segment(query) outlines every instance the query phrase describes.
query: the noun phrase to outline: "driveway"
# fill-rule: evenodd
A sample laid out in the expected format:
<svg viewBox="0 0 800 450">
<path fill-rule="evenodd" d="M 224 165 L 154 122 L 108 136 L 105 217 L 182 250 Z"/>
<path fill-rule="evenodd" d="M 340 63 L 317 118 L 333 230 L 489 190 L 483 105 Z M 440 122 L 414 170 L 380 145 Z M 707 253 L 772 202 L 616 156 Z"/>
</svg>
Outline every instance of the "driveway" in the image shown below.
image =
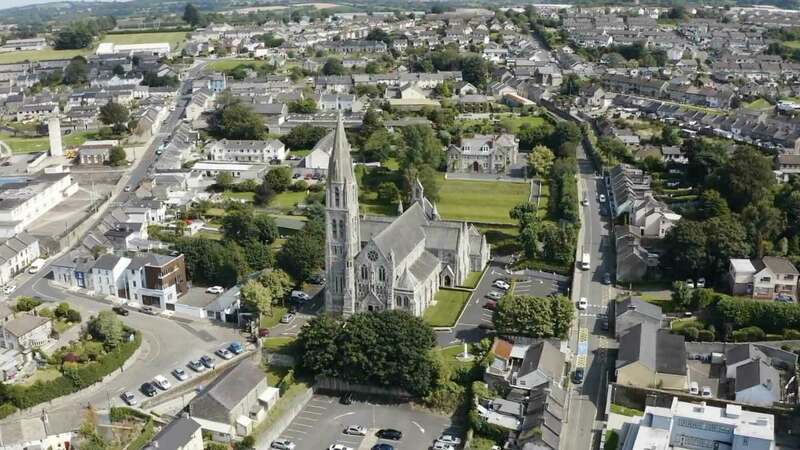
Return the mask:
<svg viewBox="0 0 800 450">
<path fill-rule="evenodd" d="M 428 449 L 439 436 L 446 430 L 450 431 L 452 426 L 450 418 L 417 409 L 406 403 L 397 404 L 381 403 L 365 399 L 354 399 L 351 405 L 342 405 L 337 397 L 316 394 L 283 432 L 279 438 L 291 440 L 297 445 L 296 450 L 310 450 L 325 449 L 334 444 L 342 444 L 357 450 L 367 450 L 377 443 L 384 442 L 391 444 L 398 450 L 419 450 Z M 399 441 L 389 441 L 378 439 L 375 433 L 382 428 L 393 428 L 403 432 L 403 438 Z M 368 429 L 366 436 L 345 435 L 342 431 L 350 425 L 361 425 Z"/>
</svg>

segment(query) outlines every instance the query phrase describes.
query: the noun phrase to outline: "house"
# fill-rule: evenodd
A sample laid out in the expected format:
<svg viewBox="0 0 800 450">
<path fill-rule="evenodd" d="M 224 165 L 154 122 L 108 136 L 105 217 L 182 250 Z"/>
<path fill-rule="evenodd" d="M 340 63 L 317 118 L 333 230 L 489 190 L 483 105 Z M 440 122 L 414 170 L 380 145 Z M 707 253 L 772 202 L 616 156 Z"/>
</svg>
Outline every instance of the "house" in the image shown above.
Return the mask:
<svg viewBox="0 0 800 450">
<path fill-rule="evenodd" d="M 735 402 L 764 406 L 771 406 L 776 402 L 781 401 L 781 382 L 780 373 L 763 359 L 752 360 L 736 368 L 735 387 Z"/>
<path fill-rule="evenodd" d="M 498 135 L 475 135 L 470 138 L 463 138 L 460 146 L 453 144 L 447 149 L 448 172 L 464 172 L 498 174 L 505 174 L 517 163 L 519 146 L 519 140 L 512 134 L 503 133 Z"/>
<path fill-rule="evenodd" d="M 796 154 L 781 154 L 776 157 L 777 163 L 777 168 L 778 172 L 777 175 L 780 181 L 784 182 L 788 182 L 791 176 L 800 176 L 800 155 Z"/>
<path fill-rule="evenodd" d="M 317 142 L 309 154 L 304 157 L 303 163 L 303 167 L 314 170 L 316 172 L 327 172 L 330 160 L 330 156 L 333 146 L 333 141 L 334 131 L 331 131 Z"/>
<path fill-rule="evenodd" d="M 255 425 L 265 418 L 268 411 L 274 406 L 278 399 L 278 389 L 268 386 L 266 377 L 258 362 L 252 359 L 245 359 L 212 382 L 209 386 L 189 403 L 189 412 L 194 421 L 199 423 L 203 430 L 209 432 L 215 441 L 228 442 L 251 433 Z"/>
<path fill-rule="evenodd" d="M 0 186 L 0 238 L 9 238 L 20 233 L 36 220 L 64 200 L 78 191 L 78 184 L 74 182 L 71 173 L 40 173 L 35 175 L 29 175 L 18 177 Z"/>
<path fill-rule="evenodd" d="M 671 334 L 669 330 L 661 329 L 649 322 L 643 322 L 628 329 L 620 335 L 618 357 L 616 363 L 617 383 L 642 387 L 658 387 L 662 389 L 684 390 L 688 388 L 687 367 L 687 362 L 684 338 L 682 335 Z"/>
<path fill-rule="evenodd" d="M 28 314 L 22 314 L 0 324 L 0 347 L 13 350 L 21 351 L 25 351 L 45 345 L 49 340 L 53 330 L 52 325 L 52 321 L 50 318 Z"/>
<path fill-rule="evenodd" d="M 6 239 L 0 240 L 0 285 L 4 285 L 10 281 L 15 275 L 23 271 L 35 260 L 40 257 L 39 240 L 28 234 L 23 232 Z"/>
<path fill-rule="evenodd" d="M 710 406 L 703 402 L 698 404 L 680 401 L 674 396 L 670 407 L 647 406 L 643 415 L 623 427 L 620 433 L 620 450 L 631 450 L 686 448 L 713 448 L 735 450 L 770 450 L 775 448 L 775 432 L 774 415 L 743 410 L 740 405 L 728 404 L 723 408 Z"/>
<path fill-rule="evenodd" d="M 614 303 L 614 335 L 617 338 L 626 331 L 636 325 L 643 323 L 648 323 L 660 328 L 662 324 L 663 314 L 661 307 L 634 297 L 629 297 Z"/>
<path fill-rule="evenodd" d="M 751 260 L 745 259 L 731 259 L 729 268 L 728 279 L 733 295 L 748 295 L 760 299 L 790 299 L 795 302 L 798 298 L 798 281 L 800 274 L 795 266 L 787 258 L 772 256 L 765 256 L 761 260 L 755 259 Z"/>
<path fill-rule="evenodd" d="M 90 273 L 95 259 L 90 255 L 84 255 L 77 252 L 69 252 L 56 260 L 50 265 L 53 275 L 53 280 L 60 285 L 70 288 L 91 288 L 91 278 Z"/>
<path fill-rule="evenodd" d="M 562 382 L 562 377 L 565 358 L 557 346 L 547 340 L 537 340 L 531 343 L 513 343 L 503 338 L 495 338 L 491 350 L 494 357 L 484 376 L 484 380 L 491 387 L 498 384 L 526 391 L 546 388 L 552 384 L 560 386 Z"/>
<path fill-rule="evenodd" d="M 119 140 L 101 140 L 97 141 L 87 141 L 78 148 L 79 161 L 81 165 L 100 165 L 108 163 L 110 159 L 110 153 L 112 148 L 119 145 Z"/>
<path fill-rule="evenodd" d="M 202 433 L 200 424 L 196 421 L 189 417 L 178 417 L 162 428 L 144 448 L 146 450 L 203 450 L 204 448 Z"/>
<path fill-rule="evenodd" d="M 104 254 L 96 260 L 91 270 L 90 275 L 92 279 L 92 285 L 95 292 L 102 295 L 109 295 L 121 297 L 124 296 L 126 280 L 125 279 L 125 271 L 131 261 L 129 258 L 116 256 L 111 254 Z"/>
<path fill-rule="evenodd" d="M 661 156 L 661 160 L 665 163 L 688 164 L 688 157 L 682 150 L 679 146 L 662 146 L 660 149 Z"/>
<path fill-rule="evenodd" d="M 186 293 L 188 289 L 184 255 L 169 256 L 152 253 L 144 253 L 133 257 L 127 267 L 126 272 L 126 279 L 127 299 L 133 302 L 159 309 L 163 311 L 174 311 L 178 298 Z"/>
<path fill-rule="evenodd" d="M 286 158 L 286 150 L 285 146 L 281 141 L 274 139 L 268 141 L 258 140 L 233 140 L 223 139 L 209 144 L 206 149 L 206 155 L 212 161 L 228 161 L 269 163 L 276 160 L 281 161 Z"/>
<path fill-rule="evenodd" d="M 317 102 L 318 108 L 323 111 L 361 112 L 364 107 L 363 103 L 357 99 L 355 95 L 349 94 L 333 94 L 321 93 L 318 97 Z"/>
</svg>

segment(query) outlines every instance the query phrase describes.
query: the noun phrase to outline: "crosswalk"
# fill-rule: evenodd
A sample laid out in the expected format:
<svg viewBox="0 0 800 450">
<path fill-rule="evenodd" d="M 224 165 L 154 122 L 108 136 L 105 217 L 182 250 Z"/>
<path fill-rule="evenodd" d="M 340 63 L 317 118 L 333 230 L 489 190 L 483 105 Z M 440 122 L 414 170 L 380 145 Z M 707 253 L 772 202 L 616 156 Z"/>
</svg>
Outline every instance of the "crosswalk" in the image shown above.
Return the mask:
<svg viewBox="0 0 800 450">
<path fill-rule="evenodd" d="M 598 317 L 607 314 L 608 310 L 608 305 L 595 305 L 591 304 L 587 306 L 587 309 L 578 311 L 578 317 Z"/>
</svg>

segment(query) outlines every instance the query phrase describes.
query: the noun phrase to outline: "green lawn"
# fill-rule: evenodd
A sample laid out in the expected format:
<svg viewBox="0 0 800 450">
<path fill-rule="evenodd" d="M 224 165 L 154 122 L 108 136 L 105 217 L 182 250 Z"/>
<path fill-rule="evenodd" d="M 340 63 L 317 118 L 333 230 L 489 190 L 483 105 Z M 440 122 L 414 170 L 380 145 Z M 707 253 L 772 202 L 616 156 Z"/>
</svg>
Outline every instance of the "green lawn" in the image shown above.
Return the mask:
<svg viewBox="0 0 800 450">
<path fill-rule="evenodd" d="M 38 381 L 45 382 L 53 380 L 57 378 L 61 375 L 60 371 L 56 368 L 52 367 L 52 368 L 39 369 L 29 378 L 20 384 L 23 386 L 29 386 L 33 384 Z"/>
<path fill-rule="evenodd" d="M 756 110 L 767 109 L 772 108 L 772 104 L 771 104 L 766 100 L 762 98 L 759 98 L 751 102 L 741 104 L 743 108 Z"/>
<path fill-rule="evenodd" d="M 291 156 L 303 158 L 312 152 L 310 151 L 312 150 L 291 150 L 290 153 Z"/>
<path fill-rule="evenodd" d="M 268 384 L 270 386 L 277 386 L 280 381 L 285 377 L 289 370 L 289 367 L 283 367 L 271 365 L 266 369 Z"/>
<path fill-rule="evenodd" d="M 101 42 L 105 42 L 117 44 L 140 44 L 165 42 L 170 44 L 172 52 L 177 50 L 186 39 L 186 32 L 163 32 L 161 33 L 142 33 L 120 34 L 110 34 L 105 36 Z"/>
<path fill-rule="evenodd" d="M 261 66 L 267 64 L 263 61 L 246 58 L 242 58 L 240 59 L 226 59 L 210 62 L 206 67 L 207 70 L 212 71 L 228 71 L 233 69 L 240 65 L 245 64 L 257 66 Z"/>
<path fill-rule="evenodd" d="M 55 320 L 53 323 L 53 328 L 57 333 L 62 334 L 67 330 L 76 324 L 71 322 L 67 322 L 60 320 Z"/>
<path fill-rule="evenodd" d="M 673 320 L 670 324 L 671 329 L 676 332 L 679 332 L 688 327 L 694 327 L 700 330 L 705 329 L 705 324 L 697 318 L 685 318 Z"/>
<path fill-rule="evenodd" d="M 783 42 L 783 45 L 792 49 L 800 49 L 800 40 L 796 40 L 794 41 L 787 41 Z"/>
<path fill-rule="evenodd" d="M 485 235 L 488 243 L 491 245 L 492 254 L 499 255 L 508 255 L 520 250 L 518 239 L 518 230 L 516 226 L 510 225 L 499 226 L 477 225 L 479 231 Z"/>
<path fill-rule="evenodd" d="M 305 191 L 296 192 L 292 191 L 287 191 L 276 195 L 269 205 L 270 207 L 285 210 L 291 210 L 295 208 L 296 204 L 303 202 L 307 196 L 307 192 Z"/>
<path fill-rule="evenodd" d="M 630 416 L 630 417 L 643 415 L 643 411 L 638 410 L 631 408 L 629 408 L 616 404 L 611 403 L 610 412 L 626 416 Z"/>
<path fill-rule="evenodd" d="M 86 56 L 92 53 L 94 49 L 62 50 L 56 50 L 46 49 L 48 50 L 28 51 L 19 51 L 4 53 L 0 54 L 0 64 L 16 63 L 26 61 L 38 61 L 62 59 L 68 59 L 79 55 Z"/>
<path fill-rule="evenodd" d="M 515 183 L 507 182 L 485 181 L 443 180 L 439 194 L 438 211 L 444 219 L 462 220 L 480 223 L 503 224 L 515 224 L 513 220 L 508 217 L 509 210 L 519 203 L 526 201 L 530 195 L 530 185 L 526 183 Z"/>
<path fill-rule="evenodd" d="M 475 272 L 470 272 L 462 284 L 462 286 L 472 289 L 474 289 L 477 285 L 480 280 L 481 276 L 483 272 L 479 271 L 473 271 Z"/>
<path fill-rule="evenodd" d="M 537 204 L 537 217 L 542 218 L 547 218 L 549 211 L 549 187 L 548 182 L 542 181 L 539 190 L 539 194 L 534 200 Z"/>
<path fill-rule="evenodd" d="M 481 436 L 474 435 L 472 440 L 470 443 L 470 449 L 475 450 L 490 450 L 493 446 L 498 445 L 498 442 Z"/>
<path fill-rule="evenodd" d="M 218 232 L 210 231 L 206 230 L 202 230 L 197 232 L 193 237 L 198 238 L 214 240 L 218 241 L 222 239 L 223 237 L 222 233 Z"/>
<path fill-rule="evenodd" d="M 463 343 L 441 348 L 436 350 L 442 355 L 444 362 L 454 370 L 461 368 L 468 368 L 473 365 L 473 361 L 461 361 L 457 358 L 463 353 Z"/>
<path fill-rule="evenodd" d="M 248 202 L 252 202 L 254 197 L 254 192 L 237 192 L 227 191 L 223 193 L 223 197 L 226 199 L 244 200 Z"/>
<path fill-rule="evenodd" d="M 270 337 L 262 339 L 263 347 L 269 351 L 276 353 L 288 353 L 295 341 L 296 337 L 286 337 L 283 336 L 279 337 Z"/>
<path fill-rule="evenodd" d="M 261 320 L 261 327 L 266 328 L 270 328 L 276 326 L 279 322 L 282 316 L 288 312 L 287 308 L 282 306 L 273 306 L 273 312 L 271 316 L 266 314 L 262 315 Z"/>
<path fill-rule="evenodd" d="M 499 123 L 511 133 L 516 134 L 521 126 L 526 123 L 529 124 L 535 128 L 542 126 L 545 122 L 544 118 L 537 116 L 507 116 L 500 119 Z"/>
<path fill-rule="evenodd" d="M 9 146 L 14 153 L 27 153 L 47 151 L 50 149 L 48 136 L 37 137 L 33 138 L 25 137 L 15 137 L 8 133 L 4 132 L 0 132 L 0 140 Z M 79 133 L 71 133 L 62 137 L 62 145 L 64 148 L 77 147 L 87 140 L 93 137 L 95 133 L 89 132 L 83 132 Z"/>
<path fill-rule="evenodd" d="M 470 292 L 448 289 L 440 289 L 435 296 L 436 304 L 427 308 L 423 317 L 424 321 L 430 325 L 436 327 L 444 327 L 453 326 L 456 322 L 465 304 L 469 298 Z"/>
</svg>

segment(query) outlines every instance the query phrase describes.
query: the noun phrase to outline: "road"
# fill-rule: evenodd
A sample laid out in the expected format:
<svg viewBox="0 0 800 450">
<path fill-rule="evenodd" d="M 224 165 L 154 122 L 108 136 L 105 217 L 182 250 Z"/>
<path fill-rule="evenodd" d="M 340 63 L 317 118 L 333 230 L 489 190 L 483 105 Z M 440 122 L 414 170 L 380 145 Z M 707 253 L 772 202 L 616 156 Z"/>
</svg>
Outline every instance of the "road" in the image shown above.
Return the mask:
<svg viewBox="0 0 800 450">
<path fill-rule="evenodd" d="M 590 305 L 585 311 L 579 311 L 570 334 L 569 345 L 574 355 L 573 367 L 584 367 L 586 371 L 583 384 L 572 388 L 567 422 L 561 434 L 561 449 L 591 449 L 599 444 L 599 432 L 601 428 L 595 421 L 604 408 L 609 369 L 605 351 L 610 335 L 602 330 L 597 315 L 606 313 L 610 295 L 610 288 L 602 283 L 603 275 L 607 273 L 613 274 L 615 266 L 613 247 L 610 237 L 610 227 L 605 216 L 601 215 L 601 209 L 607 207 L 607 203 L 599 203 L 598 193 L 605 193 L 601 177 L 596 176 L 594 167 L 588 158 L 584 146 L 578 148 L 579 196 L 588 200 L 588 206 L 582 206 L 582 226 L 578 244 L 580 253 L 590 253 L 591 267 L 588 271 L 576 271 L 572 298 L 577 301 L 581 297 L 585 297 Z"/>
</svg>

